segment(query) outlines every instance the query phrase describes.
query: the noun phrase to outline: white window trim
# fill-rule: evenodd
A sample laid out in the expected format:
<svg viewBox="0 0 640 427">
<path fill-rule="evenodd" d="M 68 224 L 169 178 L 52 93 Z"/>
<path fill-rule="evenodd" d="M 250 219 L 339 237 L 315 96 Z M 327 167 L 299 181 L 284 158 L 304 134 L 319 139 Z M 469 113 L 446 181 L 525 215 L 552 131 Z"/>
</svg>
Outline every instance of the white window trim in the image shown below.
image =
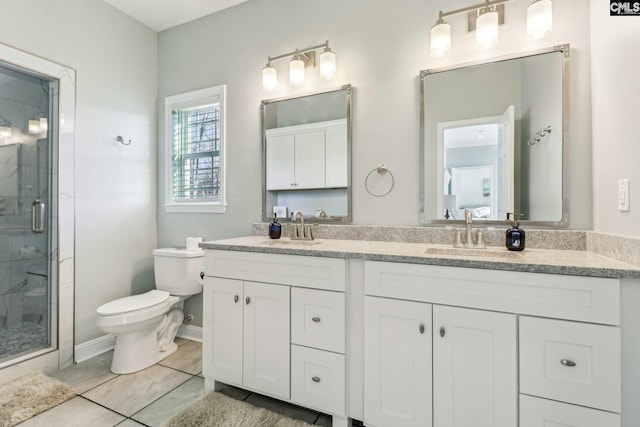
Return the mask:
<svg viewBox="0 0 640 427">
<path fill-rule="evenodd" d="M 165 202 L 165 211 L 171 213 L 225 213 L 226 209 L 226 105 L 226 85 L 220 85 L 171 96 L 165 97 L 165 109 L 164 113 L 165 125 L 165 136 L 164 140 L 165 150 L 165 188 L 164 192 Z M 220 102 L 220 136 L 222 140 L 220 147 L 220 172 L 222 183 L 220 190 L 221 194 L 219 202 L 174 202 L 172 193 L 171 146 L 171 110 L 177 108 L 184 108 L 194 106 L 196 102 L 204 104 Z"/>
</svg>

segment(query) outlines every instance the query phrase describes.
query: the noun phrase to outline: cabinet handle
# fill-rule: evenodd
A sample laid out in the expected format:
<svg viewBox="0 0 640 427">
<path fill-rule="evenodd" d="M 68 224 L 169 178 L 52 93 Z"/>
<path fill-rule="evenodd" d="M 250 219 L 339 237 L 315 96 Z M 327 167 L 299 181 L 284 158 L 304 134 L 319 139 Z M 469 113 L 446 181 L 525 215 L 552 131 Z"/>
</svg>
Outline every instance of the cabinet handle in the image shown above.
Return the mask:
<svg viewBox="0 0 640 427">
<path fill-rule="evenodd" d="M 248 295 L 245 300 L 247 305 L 249 305 L 251 300 L 250 301 L 250 297 Z"/>
<path fill-rule="evenodd" d="M 420 334 L 424 334 L 425 328 L 424 324 L 422 322 L 419 326 L 419 328 Z"/>
<path fill-rule="evenodd" d="M 321 318 L 319 317 L 314 317 L 313 316 L 312 321 L 318 323 L 321 321 Z"/>
<path fill-rule="evenodd" d="M 312 376 L 312 381 L 317 382 L 315 383 L 319 383 L 321 381 L 319 377 L 315 376 L 313 378 Z"/>
<path fill-rule="evenodd" d="M 445 330 L 444 326 L 441 326 L 440 329 L 440 336 L 443 337 L 445 336 Z"/>
<path fill-rule="evenodd" d="M 563 365 L 569 367 L 575 367 L 576 365 L 576 363 L 570 360 L 566 359 L 563 359 L 559 362 Z"/>
<path fill-rule="evenodd" d="M 234 303 L 238 303 L 239 299 L 239 297 L 240 296 L 236 295 L 234 297 Z"/>
</svg>

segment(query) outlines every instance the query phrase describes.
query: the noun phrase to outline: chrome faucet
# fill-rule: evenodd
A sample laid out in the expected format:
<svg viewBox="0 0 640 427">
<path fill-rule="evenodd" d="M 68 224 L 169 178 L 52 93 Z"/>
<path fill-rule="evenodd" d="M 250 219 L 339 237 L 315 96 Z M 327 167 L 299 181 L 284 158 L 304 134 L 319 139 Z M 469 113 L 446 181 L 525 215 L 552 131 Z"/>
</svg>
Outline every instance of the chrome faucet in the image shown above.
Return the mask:
<svg viewBox="0 0 640 427">
<path fill-rule="evenodd" d="M 304 217 L 302 212 L 295 210 L 292 215 L 291 221 L 294 227 L 291 239 L 294 240 L 314 240 L 312 230 L 310 225 L 305 227 L 304 222 Z M 301 225 L 293 224 L 298 216 L 300 217 Z"/>
<path fill-rule="evenodd" d="M 467 209 L 465 211 L 466 233 L 464 244 L 462 241 L 461 230 L 457 229 L 455 230 L 454 247 L 458 248 L 481 249 L 486 249 L 486 243 L 484 240 L 483 231 L 478 229 L 476 238 L 474 242 L 473 234 L 473 230 L 472 225 L 473 223 L 471 210 Z"/>
</svg>

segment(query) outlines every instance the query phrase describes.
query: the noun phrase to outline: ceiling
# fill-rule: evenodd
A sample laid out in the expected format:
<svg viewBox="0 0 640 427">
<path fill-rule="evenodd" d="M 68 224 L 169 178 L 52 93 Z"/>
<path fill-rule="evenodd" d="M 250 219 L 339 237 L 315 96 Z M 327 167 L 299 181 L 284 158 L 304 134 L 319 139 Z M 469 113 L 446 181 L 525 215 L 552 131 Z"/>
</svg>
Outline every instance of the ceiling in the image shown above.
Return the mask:
<svg viewBox="0 0 640 427">
<path fill-rule="evenodd" d="M 199 18 L 225 9 L 247 1 L 249 0 L 103 0 L 106 2 L 158 32 Z"/>
</svg>

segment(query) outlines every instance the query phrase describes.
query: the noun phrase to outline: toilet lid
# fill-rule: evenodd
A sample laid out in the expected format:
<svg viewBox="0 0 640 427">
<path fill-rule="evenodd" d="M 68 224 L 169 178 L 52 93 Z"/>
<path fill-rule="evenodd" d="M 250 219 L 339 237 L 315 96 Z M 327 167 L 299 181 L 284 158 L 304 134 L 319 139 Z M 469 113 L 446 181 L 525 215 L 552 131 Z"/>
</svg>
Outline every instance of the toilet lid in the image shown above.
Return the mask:
<svg viewBox="0 0 640 427">
<path fill-rule="evenodd" d="M 129 312 L 151 307 L 167 300 L 170 295 L 170 292 L 159 290 L 152 290 L 143 294 L 135 295 L 118 299 L 107 303 L 99 307 L 97 311 L 99 315 L 112 315 Z"/>
</svg>

